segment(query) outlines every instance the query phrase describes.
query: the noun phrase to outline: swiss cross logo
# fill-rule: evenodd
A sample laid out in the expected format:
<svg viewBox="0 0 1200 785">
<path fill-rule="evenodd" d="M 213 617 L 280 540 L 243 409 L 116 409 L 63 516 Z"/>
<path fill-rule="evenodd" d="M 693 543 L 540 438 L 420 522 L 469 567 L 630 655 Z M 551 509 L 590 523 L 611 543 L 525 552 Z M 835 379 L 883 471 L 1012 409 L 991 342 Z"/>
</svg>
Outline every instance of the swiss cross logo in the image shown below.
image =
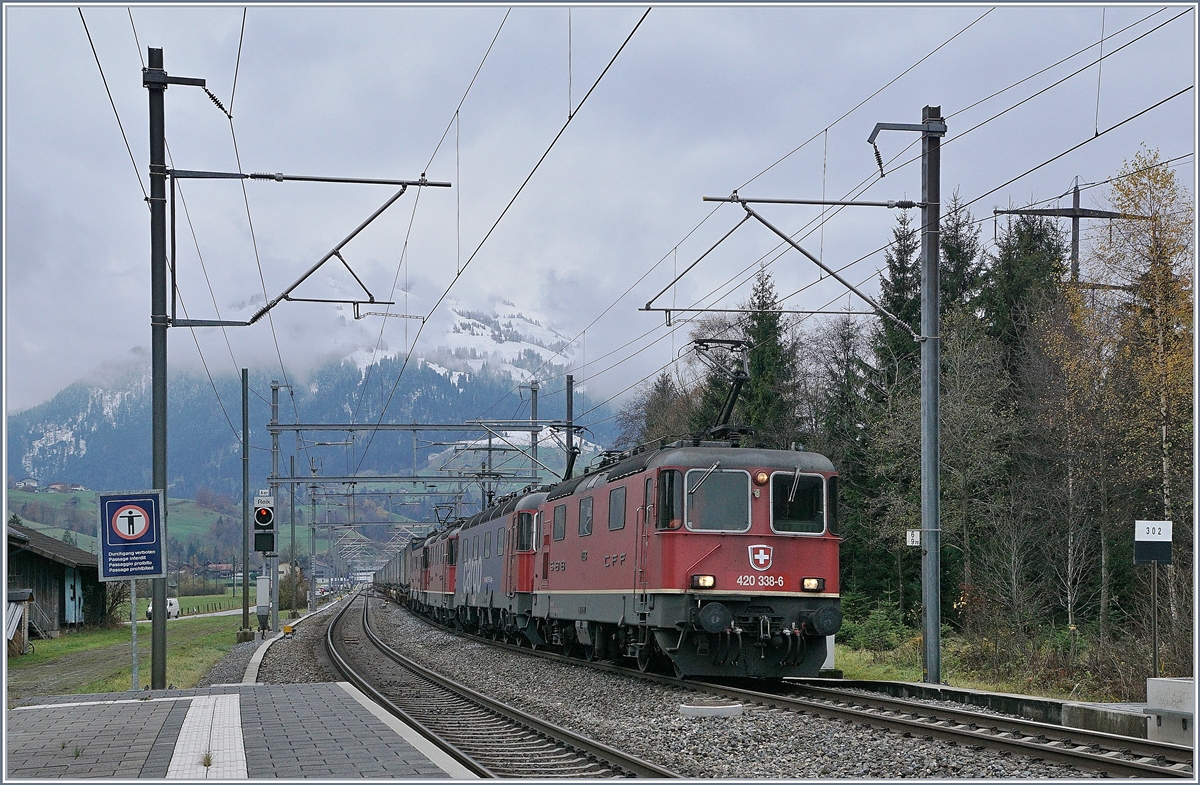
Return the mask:
<svg viewBox="0 0 1200 785">
<path fill-rule="evenodd" d="M 771 568 L 773 547 L 765 545 L 751 545 L 749 548 L 749 560 L 752 567 L 758 571 L 765 571 Z"/>
</svg>

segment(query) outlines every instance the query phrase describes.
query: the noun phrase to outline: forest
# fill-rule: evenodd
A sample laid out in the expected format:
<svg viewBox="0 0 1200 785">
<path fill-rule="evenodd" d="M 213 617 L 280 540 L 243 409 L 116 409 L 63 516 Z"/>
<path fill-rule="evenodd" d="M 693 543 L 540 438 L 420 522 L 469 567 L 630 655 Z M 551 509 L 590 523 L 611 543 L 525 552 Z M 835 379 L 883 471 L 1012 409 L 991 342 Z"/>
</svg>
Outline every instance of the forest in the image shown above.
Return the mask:
<svg viewBox="0 0 1200 785">
<path fill-rule="evenodd" d="M 1174 524 L 1172 564 L 1159 568 L 1159 677 L 1193 674 L 1193 198 L 1155 151 L 1141 149 L 1108 180 L 1083 190 L 1103 208 L 1141 218 L 1083 222 L 1078 277 L 1071 272 L 1069 222 L 1035 215 L 975 216 L 956 194 L 943 206 L 940 239 L 940 446 L 943 669 L 1050 694 L 1104 696 L 1110 700 L 1143 700 L 1152 660 L 1151 566 L 1133 564 L 1134 520 L 1171 520 Z M 902 646 L 920 652 L 920 548 L 905 547 L 905 530 L 920 528 L 919 344 L 896 323 L 867 316 L 790 317 L 780 313 L 770 271 L 762 267 L 740 316 L 710 316 L 693 322 L 691 338 L 739 338 L 749 343 L 749 373 L 732 421 L 755 429 L 747 444 L 785 449 L 795 445 L 830 456 L 841 476 L 841 590 L 846 621 L 839 641 L 880 653 Z M 727 375 L 693 361 L 648 380 L 618 414 L 621 447 L 704 430 L 713 424 L 729 386 Z M 916 211 L 899 213 L 880 277 L 880 305 L 920 334 L 920 216 Z"/>
</svg>

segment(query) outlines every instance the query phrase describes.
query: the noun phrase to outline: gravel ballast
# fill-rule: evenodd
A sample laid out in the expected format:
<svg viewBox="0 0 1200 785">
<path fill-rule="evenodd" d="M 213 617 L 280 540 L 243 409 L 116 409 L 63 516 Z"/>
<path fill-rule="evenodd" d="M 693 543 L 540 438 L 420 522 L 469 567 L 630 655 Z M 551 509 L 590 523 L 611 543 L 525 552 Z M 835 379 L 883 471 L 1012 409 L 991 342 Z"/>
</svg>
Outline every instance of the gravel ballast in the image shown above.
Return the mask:
<svg viewBox="0 0 1200 785">
<path fill-rule="evenodd" d="M 275 641 L 265 654 L 259 668 L 257 682 L 267 684 L 282 684 L 313 683 L 341 681 L 342 677 L 334 670 L 326 655 L 324 637 L 328 624 L 337 615 L 337 608 L 321 612 L 297 625 L 291 638 L 281 638 Z"/>
<path fill-rule="evenodd" d="M 822 717 L 747 705 L 742 715 L 727 717 L 691 717 L 680 715 L 679 705 L 697 700 L 694 692 L 506 651 L 435 629 L 394 604 L 372 599 L 371 619 L 381 638 L 399 652 L 500 701 L 690 777 L 721 778 L 911 777 L 924 778 L 1093 778 L 1100 774 L 988 750 L 973 750 L 939 741 L 925 741 Z"/>
</svg>

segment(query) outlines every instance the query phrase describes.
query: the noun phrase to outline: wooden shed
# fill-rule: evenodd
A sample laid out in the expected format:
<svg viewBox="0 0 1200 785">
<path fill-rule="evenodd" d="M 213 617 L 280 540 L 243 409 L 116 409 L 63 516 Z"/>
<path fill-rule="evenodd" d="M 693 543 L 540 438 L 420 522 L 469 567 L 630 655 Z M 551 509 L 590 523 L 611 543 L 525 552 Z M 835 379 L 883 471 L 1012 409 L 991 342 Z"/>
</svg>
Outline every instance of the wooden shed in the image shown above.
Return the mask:
<svg viewBox="0 0 1200 785">
<path fill-rule="evenodd" d="M 9 523 L 7 527 L 7 590 L 32 589 L 34 600 L 28 604 L 27 612 L 30 631 L 44 637 L 57 637 L 62 630 L 88 625 L 97 625 L 102 622 L 105 608 L 106 588 L 98 579 L 98 567 L 96 555 L 22 525 Z"/>
</svg>

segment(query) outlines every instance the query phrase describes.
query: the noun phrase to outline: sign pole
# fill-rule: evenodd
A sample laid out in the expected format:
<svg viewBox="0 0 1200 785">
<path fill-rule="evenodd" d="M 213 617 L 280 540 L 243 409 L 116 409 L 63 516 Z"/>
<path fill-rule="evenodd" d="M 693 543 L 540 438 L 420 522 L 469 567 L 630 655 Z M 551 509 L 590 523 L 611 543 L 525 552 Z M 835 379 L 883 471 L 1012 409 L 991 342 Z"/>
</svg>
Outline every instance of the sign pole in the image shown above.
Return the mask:
<svg viewBox="0 0 1200 785">
<path fill-rule="evenodd" d="M 131 621 L 132 638 L 131 640 L 132 658 L 132 690 L 137 691 L 140 689 L 139 684 L 139 670 L 137 636 L 137 605 L 136 580 L 130 580 Z"/>
<path fill-rule="evenodd" d="M 131 678 L 133 691 L 139 689 L 139 660 L 137 636 L 138 629 L 136 580 L 140 578 L 165 585 L 167 563 L 164 532 L 165 494 L 159 490 L 152 490 L 99 495 L 98 561 L 98 578 L 101 582 L 130 581 L 131 654 L 132 658 Z M 152 615 L 152 623 L 165 618 L 166 599 L 158 601 L 159 612 Z M 152 665 L 163 660 L 151 646 Z M 156 689 L 153 680 L 155 673 L 152 666 L 151 689 Z M 156 596 L 152 593 L 150 601 L 155 602 Z M 159 642 L 152 635 L 152 644 Z"/>
<path fill-rule="evenodd" d="M 1168 520 L 1135 520 L 1134 535 L 1134 564 L 1150 564 L 1152 568 L 1152 678 L 1159 678 L 1160 674 L 1158 629 L 1158 567 L 1160 563 L 1172 564 L 1172 543 L 1173 523 Z"/>
<path fill-rule="evenodd" d="M 1152 645 L 1153 649 L 1152 658 L 1153 678 L 1158 678 L 1160 673 L 1159 666 L 1158 623 L 1158 562 L 1157 560 L 1152 563 L 1152 614 L 1153 618 L 1152 623 Z"/>
</svg>

